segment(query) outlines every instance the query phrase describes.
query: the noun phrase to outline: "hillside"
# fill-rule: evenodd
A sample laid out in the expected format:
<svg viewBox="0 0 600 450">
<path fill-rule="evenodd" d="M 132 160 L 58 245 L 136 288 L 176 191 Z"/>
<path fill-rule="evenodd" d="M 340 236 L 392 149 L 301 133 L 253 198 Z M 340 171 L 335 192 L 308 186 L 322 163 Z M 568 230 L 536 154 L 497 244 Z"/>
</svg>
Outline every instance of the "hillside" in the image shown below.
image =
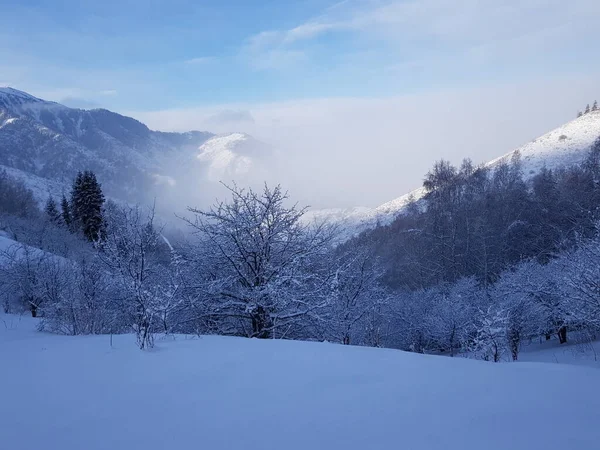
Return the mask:
<svg viewBox="0 0 600 450">
<path fill-rule="evenodd" d="M 153 131 L 137 120 L 102 109 L 86 110 L 69 108 L 60 104 L 43 100 L 11 88 L 0 88 L 0 167 L 27 183 L 41 201 L 46 199 L 49 194 L 56 196 L 69 189 L 71 181 L 78 170 L 89 169 L 95 171 L 103 183 L 106 193 L 111 197 L 126 202 L 148 202 L 158 195 L 170 201 L 192 188 L 202 191 L 210 189 L 216 178 L 236 176 L 243 178 L 250 165 L 257 164 L 264 150 L 263 145 L 244 135 L 236 134 L 217 136 L 208 132 L 192 131 L 184 133 L 170 133 Z"/>
<path fill-rule="evenodd" d="M 582 162 L 591 146 L 600 135 L 600 111 L 594 111 L 584 115 L 500 157 L 488 162 L 486 165 L 492 167 L 504 160 L 509 160 L 516 153 L 520 153 L 523 166 L 523 172 L 526 177 L 532 177 L 543 167 L 554 169 Z M 411 200 L 421 198 L 425 193 L 423 188 L 418 188 L 413 191 L 383 204 L 376 208 L 363 208 L 351 210 L 347 210 L 344 215 L 335 210 L 327 212 L 323 211 L 318 216 L 323 217 L 329 216 L 347 225 L 353 233 L 359 232 L 373 227 L 378 223 L 386 224 L 392 221 Z"/>
<path fill-rule="evenodd" d="M 195 338 L 181 336 L 160 340 L 155 351 L 141 352 L 135 348 L 133 335 L 107 336 L 67 337 L 35 332 L 35 320 L 0 314 L 0 359 L 2 363 L 0 415 L 3 446 L 12 450 L 39 448 L 106 450 L 186 448 L 234 449 L 238 448 L 285 449 L 375 449 L 404 448 L 429 450 L 438 448 L 462 450 L 499 449 L 546 450 L 550 448 L 595 449 L 600 438 L 594 412 L 600 408 L 600 395 L 597 390 L 598 369 L 537 363 L 499 364 L 405 353 L 398 351 L 304 342 L 256 340 L 208 336 Z"/>
<path fill-rule="evenodd" d="M 167 133 L 151 130 L 141 122 L 103 109 L 87 110 L 69 108 L 54 102 L 49 102 L 11 88 L 0 88 L 0 168 L 25 182 L 41 202 L 50 194 L 56 197 L 69 190 L 71 181 L 78 170 L 89 169 L 96 171 L 109 198 L 126 202 L 151 202 L 158 196 L 162 204 L 180 210 L 190 204 L 214 200 L 217 182 L 234 180 L 241 185 L 268 178 L 269 159 L 275 156 L 266 145 L 241 132 L 217 136 L 208 132 Z M 487 163 L 490 167 L 520 151 L 525 175 L 532 176 L 543 166 L 553 168 L 581 161 L 589 147 L 600 134 L 600 110 L 584 115 L 501 157 Z M 420 188 L 374 208 L 361 207 L 311 210 L 306 220 L 331 220 L 343 227 L 345 237 L 373 227 L 378 223 L 389 223 L 411 200 L 420 198 L 425 191 Z"/>
</svg>

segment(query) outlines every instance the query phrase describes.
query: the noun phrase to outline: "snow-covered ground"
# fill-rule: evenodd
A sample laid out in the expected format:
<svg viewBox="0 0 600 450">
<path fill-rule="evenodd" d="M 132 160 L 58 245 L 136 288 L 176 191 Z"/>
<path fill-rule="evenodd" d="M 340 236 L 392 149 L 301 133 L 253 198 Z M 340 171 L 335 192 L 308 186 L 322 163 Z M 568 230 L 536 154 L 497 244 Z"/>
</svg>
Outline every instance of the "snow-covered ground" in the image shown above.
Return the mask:
<svg viewBox="0 0 600 450">
<path fill-rule="evenodd" d="M 593 367 L 600 369 L 600 341 L 591 342 L 587 339 L 582 339 L 572 333 L 569 337 L 569 342 L 561 345 L 555 335 L 549 342 L 542 338 L 528 343 L 523 343 L 519 359 L 524 362 L 543 362 L 559 364 L 566 364 Z"/>
<path fill-rule="evenodd" d="M 132 335 L 114 336 L 112 347 L 109 336 L 66 337 L 35 332 L 35 319 L 0 314 L 0 447 L 12 450 L 53 449 L 67 450 L 200 449 L 327 449 L 487 449 L 597 449 L 600 441 L 600 428 L 597 423 L 600 400 L 598 369 L 568 365 L 535 363 L 495 364 L 464 359 L 419 355 L 390 350 L 340 346 L 331 344 L 215 337 L 160 339 L 155 350 L 143 352 L 136 348 Z"/>
</svg>

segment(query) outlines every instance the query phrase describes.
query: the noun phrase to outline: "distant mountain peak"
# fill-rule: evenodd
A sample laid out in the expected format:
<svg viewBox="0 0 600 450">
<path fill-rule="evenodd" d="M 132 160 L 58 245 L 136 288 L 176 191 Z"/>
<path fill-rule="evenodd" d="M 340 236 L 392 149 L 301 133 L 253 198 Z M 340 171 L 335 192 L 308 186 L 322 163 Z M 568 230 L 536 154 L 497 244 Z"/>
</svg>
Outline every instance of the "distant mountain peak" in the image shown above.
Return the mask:
<svg viewBox="0 0 600 450">
<path fill-rule="evenodd" d="M 15 89 L 11 87 L 0 87 L 0 99 L 9 99 L 15 101 L 13 102 L 18 104 L 33 103 L 52 103 L 54 102 L 49 102 L 36 97 L 28 93 Z"/>
</svg>

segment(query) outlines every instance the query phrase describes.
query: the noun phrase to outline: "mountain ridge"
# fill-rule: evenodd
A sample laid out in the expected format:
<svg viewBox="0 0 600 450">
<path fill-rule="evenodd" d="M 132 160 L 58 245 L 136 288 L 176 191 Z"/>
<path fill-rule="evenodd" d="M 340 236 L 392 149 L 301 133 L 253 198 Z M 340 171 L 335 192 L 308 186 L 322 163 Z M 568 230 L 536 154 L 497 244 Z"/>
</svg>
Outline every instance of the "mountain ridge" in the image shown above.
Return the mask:
<svg viewBox="0 0 600 450">
<path fill-rule="evenodd" d="M 139 120 L 101 108 L 91 109 L 70 108 L 59 103 L 47 101 L 11 87 L 0 87 L 0 168 L 25 181 L 41 202 L 49 195 L 55 196 L 69 189 L 71 181 L 78 170 L 93 169 L 102 180 L 108 196 L 130 203 L 149 202 L 158 195 L 165 196 L 168 202 L 180 197 L 183 189 L 201 192 L 225 179 L 244 179 L 252 174 L 258 179 L 263 173 L 267 157 L 272 156 L 264 144 L 243 133 L 216 134 L 206 131 L 169 132 L 152 130 Z M 519 151 L 526 177 L 534 176 L 543 166 L 554 168 L 583 161 L 586 151 L 600 134 L 600 111 L 591 111 L 485 164 L 491 168 Z M 318 209 L 309 211 L 305 220 L 331 220 L 342 226 L 349 236 L 378 225 L 390 223 L 410 203 L 423 197 L 425 190 L 421 187 L 373 208 L 365 207 Z"/>
<path fill-rule="evenodd" d="M 482 165 L 493 168 L 503 161 L 509 161 L 516 152 L 520 154 L 524 174 L 526 178 L 531 178 L 543 167 L 554 169 L 582 162 L 593 144 L 600 136 L 600 111 L 591 111 L 554 129 L 539 137 Z M 329 215 L 325 209 L 316 215 L 321 218 L 334 217 L 348 229 L 347 237 L 375 227 L 379 224 L 389 224 L 401 213 L 407 205 L 422 198 L 426 192 L 422 186 L 401 196 L 373 208 L 349 208 L 347 214 L 342 214 L 336 209 L 331 209 Z"/>
<path fill-rule="evenodd" d="M 5 168 L 30 185 L 41 202 L 50 194 L 56 195 L 56 185 L 45 193 L 39 180 L 47 179 L 49 187 L 57 183 L 65 190 L 69 190 L 71 181 L 78 170 L 89 169 L 97 173 L 108 196 L 130 203 L 147 203 L 159 195 L 172 199 L 177 197 L 177 180 L 183 186 L 191 182 L 201 190 L 214 181 L 208 178 L 239 173 L 239 161 L 243 160 L 248 167 L 256 159 L 253 153 L 262 153 L 261 143 L 247 138 L 240 139 L 240 134 L 219 135 L 206 131 L 190 131 L 182 133 L 155 131 L 136 119 L 101 108 L 93 109 L 70 108 L 59 103 L 49 102 L 13 88 L 3 87 L 0 91 L 0 168 Z M 229 154 L 229 161 L 219 160 L 217 165 L 214 159 L 223 154 Z M 206 154 L 207 147 L 213 148 L 214 158 Z M 234 135 L 237 139 L 225 139 Z"/>
</svg>

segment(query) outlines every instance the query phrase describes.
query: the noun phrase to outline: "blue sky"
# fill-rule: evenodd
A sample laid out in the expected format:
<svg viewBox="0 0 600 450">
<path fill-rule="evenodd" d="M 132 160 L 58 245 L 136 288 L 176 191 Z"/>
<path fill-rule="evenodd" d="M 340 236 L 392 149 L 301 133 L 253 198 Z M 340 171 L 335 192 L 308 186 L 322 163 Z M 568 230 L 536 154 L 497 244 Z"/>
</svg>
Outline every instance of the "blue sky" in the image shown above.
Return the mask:
<svg viewBox="0 0 600 450">
<path fill-rule="evenodd" d="M 0 0 L 0 83 L 75 107 L 103 107 L 135 117 L 157 130 L 245 131 L 278 148 L 295 168 L 276 179 L 312 205 L 327 206 L 377 205 L 420 185 L 422 176 L 434 161 L 443 157 L 457 163 L 466 156 L 479 163 L 503 154 L 574 117 L 577 111 L 600 96 L 600 68 L 599 47 L 600 0 L 167 0 Z"/>
<path fill-rule="evenodd" d="M 0 1 L 0 82 L 70 103 L 97 104 L 120 110 L 145 110 L 239 102 L 254 103 L 325 97 L 373 97 L 405 94 L 447 87 L 522 80 L 599 69 L 600 63 L 593 55 L 597 50 L 598 2 L 594 0 L 509 0 L 501 2 L 470 0 L 208 0 L 140 1 L 136 0 L 78 1 L 72 0 Z"/>
</svg>

